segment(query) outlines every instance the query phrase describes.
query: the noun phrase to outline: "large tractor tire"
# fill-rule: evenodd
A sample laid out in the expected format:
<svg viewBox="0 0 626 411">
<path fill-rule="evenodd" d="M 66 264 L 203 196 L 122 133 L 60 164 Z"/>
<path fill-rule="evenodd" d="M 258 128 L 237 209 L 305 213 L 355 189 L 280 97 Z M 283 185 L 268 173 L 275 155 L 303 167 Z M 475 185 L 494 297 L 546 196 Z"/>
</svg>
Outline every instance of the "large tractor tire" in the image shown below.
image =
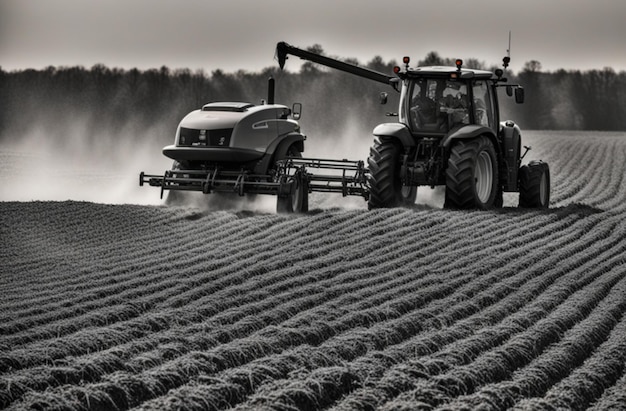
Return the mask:
<svg viewBox="0 0 626 411">
<path fill-rule="evenodd" d="M 490 209 L 501 205 L 501 191 L 499 187 L 497 158 L 494 146 L 491 140 L 484 135 L 474 139 L 466 140 L 459 140 L 452 146 L 446 172 L 446 190 L 444 207 L 456 209 Z"/>
<path fill-rule="evenodd" d="M 550 174 L 548 164 L 541 161 L 532 161 L 527 165 L 520 167 L 519 174 L 519 207 L 528 208 L 548 208 L 550 199 Z"/>
<path fill-rule="evenodd" d="M 289 185 L 289 193 L 285 194 L 279 194 L 277 197 L 277 213 L 302 213 L 307 212 L 309 208 L 308 197 L 308 188 L 307 181 L 300 171 L 297 171 L 294 175 L 285 177 L 287 178 L 283 183 Z M 294 157 L 301 158 L 302 154 L 292 145 L 287 151 L 287 157 Z"/>
<path fill-rule="evenodd" d="M 417 187 L 413 186 L 403 186 L 400 176 L 400 146 L 392 141 L 375 139 L 374 144 L 371 148 L 368 160 L 369 173 L 368 178 L 368 183 L 370 191 L 369 195 L 368 204 L 368 209 L 385 208 L 389 208 L 414 204 L 416 199 L 417 191 Z"/>
</svg>

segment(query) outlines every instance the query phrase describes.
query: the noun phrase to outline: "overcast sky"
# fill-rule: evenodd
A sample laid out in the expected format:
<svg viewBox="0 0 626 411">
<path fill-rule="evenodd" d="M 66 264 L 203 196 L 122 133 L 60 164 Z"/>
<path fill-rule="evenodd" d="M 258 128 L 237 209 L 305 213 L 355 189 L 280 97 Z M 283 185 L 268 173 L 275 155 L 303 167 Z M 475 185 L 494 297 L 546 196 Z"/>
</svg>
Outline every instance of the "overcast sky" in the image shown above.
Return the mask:
<svg viewBox="0 0 626 411">
<path fill-rule="evenodd" d="M 378 54 L 387 61 L 409 55 L 415 62 L 434 49 L 444 57 L 457 58 L 475 57 L 488 64 L 499 64 L 508 46 L 508 32 L 512 31 L 512 70 L 519 71 L 528 60 L 540 60 L 544 70 L 613 68 L 617 71 L 626 70 L 626 0 L 433 0 L 219 0 L 0 0 L 0 66 L 5 70 L 81 65 L 88 68 L 97 63 L 112 67 L 148 69 L 162 67 L 233 71 L 240 69 L 255 71 L 278 64 L 274 61 L 275 43 L 284 41 L 302 47 L 320 43 L 328 55 L 357 58 L 363 64 Z M 287 68 L 298 69 L 293 56 Z"/>
</svg>

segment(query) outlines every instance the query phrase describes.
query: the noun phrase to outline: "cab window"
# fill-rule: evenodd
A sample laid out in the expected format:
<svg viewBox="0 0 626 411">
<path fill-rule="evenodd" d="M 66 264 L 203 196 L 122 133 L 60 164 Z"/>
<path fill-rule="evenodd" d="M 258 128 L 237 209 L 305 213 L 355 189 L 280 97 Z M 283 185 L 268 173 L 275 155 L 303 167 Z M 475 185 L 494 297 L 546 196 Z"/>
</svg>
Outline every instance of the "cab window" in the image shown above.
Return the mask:
<svg viewBox="0 0 626 411">
<path fill-rule="evenodd" d="M 494 107 L 493 107 L 489 85 L 486 80 L 475 80 L 472 87 L 474 103 L 474 116 L 476 124 L 485 126 L 493 129 L 495 121 Z"/>
<path fill-rule="evenodd" d="M 409 116 L 412 129 L 416 131 L 447 132 L 456 126 L 469 124 L 470 120 L 468 109 L 468 96 L 466 83 L 440 78 L 438 79 L 419 79 L 414 82 L 411 92 L 410 109 Z"/>
</svg>

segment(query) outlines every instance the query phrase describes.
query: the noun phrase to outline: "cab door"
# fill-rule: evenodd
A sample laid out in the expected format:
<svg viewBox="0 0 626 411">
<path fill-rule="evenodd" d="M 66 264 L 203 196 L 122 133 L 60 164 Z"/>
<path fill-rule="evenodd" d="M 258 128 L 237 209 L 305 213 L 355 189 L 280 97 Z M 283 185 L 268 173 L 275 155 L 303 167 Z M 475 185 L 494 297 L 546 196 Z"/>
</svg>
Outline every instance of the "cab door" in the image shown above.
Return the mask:
<svg viewBox="0 0 626 411">
<path fill-rule="evenodd" d="M 493 130 L 496 135 L 498 134 L 498 126 L 499 120 L 494 102 L 495 100 L 493 95 L 494 89 L 490 87 L 489 80 L 485 79 L 480 80 L 474 80 L 472 83 L 472 91 L 474 111 L 474 124 L 486 126 Z"/>
</svg>

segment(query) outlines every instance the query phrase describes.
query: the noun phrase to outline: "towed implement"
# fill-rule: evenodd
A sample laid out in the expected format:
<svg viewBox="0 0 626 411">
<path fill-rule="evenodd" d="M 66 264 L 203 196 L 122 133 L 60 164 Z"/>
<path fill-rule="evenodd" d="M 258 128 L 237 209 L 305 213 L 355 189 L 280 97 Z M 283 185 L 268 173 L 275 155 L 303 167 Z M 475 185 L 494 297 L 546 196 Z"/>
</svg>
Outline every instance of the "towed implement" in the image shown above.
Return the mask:
<svg viewBox="0 0 626 411">
<path fill-rule="evenodd" d="M 166 203 L 174 204 L 184 200 L 184 192 L 196 191 L 206 194 L 246 196 L 244 195 L 267 194 L 277 196 L 277 212 L 303 212 L 308 210 L 308 194 L 313 191 L 341 193 L 346 195 L 368 196 L 365 165 L 363 161 L 303 158 L 305 135 L 301 133 L 298 122 L 301 112 L 301 105 L 297 103 L 290 107 L 274 103 L 274 80 L 270 78 L 267 102 L 257 105 L 241 102 L 225 102 L 209 103 L 185 116 L 178 126 L 174 143 L 163 148 L 163 154 L 173 160 L 173 166 L 162 175 L 152 175 L 141 172 L 139 178 L 140 186 L 147 185 L 160 188 L 162 199 L 166 194 Z"/>
<path fill-rule="evenodd" d="M 277 56 L 281 70 L 291 55 L 388 85 L 401 94 L 396 121 L 379 125 L 373 130 L 374 140 L 367 162 L 358 161 L 306 158 L 302 156 L 305 138 L 298 125 L 302 106 L 296 103 L 290 108 L 274 103 L 274 80 L 270 79 L 267 104 L 255 105 L 248 103 L 211 103 L 187 115 L 178 126 L 174 144 L 163 149 L 163 154 L 175 161 L 173 167 L 162 175 L 140 174 L 140 183 L 161 188 L 162 197 L 167 190 L 169 201 L 184 191 L 198 191 L 203 193 L 258 194 L 276 195 L 278 212 L 300 212 L 308 210 L 308 194 L 312 192 L 333 192 L 361 196 L 367 200 L 369 209 L 395 207 L 415 203 L 418 186 L 445 186 L 445 207 L 459 209 L 489 209 L 503 206 L 503 192 L 520 192 L 520 207 L 547 208 L 549 204 L 550 176 L 548 165 L 540 160 L 521 165 L 528 148 L 522 153 L 521 130 L 512 120 L 500 121 L 497 90 L 501 87 L 520 104 L 524 99 L 523 87 L 508 83 L 501 68 L 493 72 L 463 68 L 462 60 L 456 60 L 456 67 L 409 67 L 409 57 L 403 58 L 404 68 L 396 67 L 392 76 L 323 56 L 282 42 L 277 44 Z M 387 93 L 381 93 L 381 103 L 386 103 Z M 503 61 L 506 69 L 511 58 L 505 57 Z"/>
</svg>

